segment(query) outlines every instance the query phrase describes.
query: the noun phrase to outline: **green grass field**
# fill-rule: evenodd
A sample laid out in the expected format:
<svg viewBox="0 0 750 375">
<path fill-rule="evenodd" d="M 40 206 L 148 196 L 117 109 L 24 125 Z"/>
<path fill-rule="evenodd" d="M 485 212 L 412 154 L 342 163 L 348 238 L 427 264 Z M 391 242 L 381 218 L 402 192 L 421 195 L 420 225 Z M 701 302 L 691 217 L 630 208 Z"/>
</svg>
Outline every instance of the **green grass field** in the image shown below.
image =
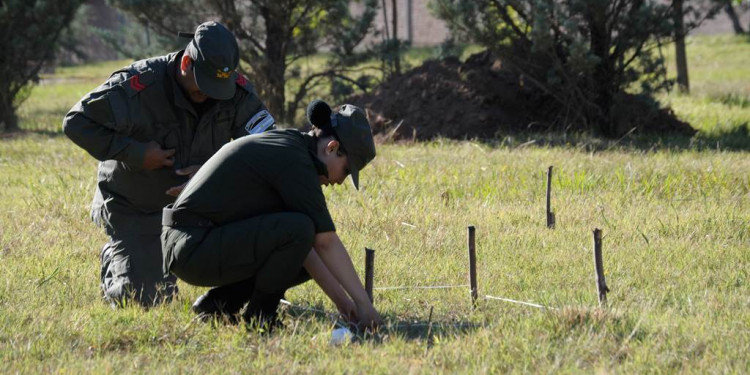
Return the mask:
<svg viewBox="0 0 750 375">
<path fill-rule="evenodd" d="M 541 304 L 555 309 L 542 309 L 484 299 L 472 310 L 467 288 L 439 290 L 375 290 L 375 302 L 387 322 L 380 334 L 344 346 L 330 347 L 331 317 L 304 308 L 333 310 L 333 306 L 311 282 L 289 292 L 286 298 L 296 305 L 285 314 L 286 328 L 269 337 L 260 337 L 240 327 L 201 323 L 193 319 L 189 304 L 206 289 L 181 284 L 181 295 L 174 303 L 145 311 L 137 307 L 113 310 L 101 300 L 98 284 L 99 248 L 107 239 L 88 219 L 88 207 L 94 190 L 96 162 L 60 133 L 61 119 L 75 101 L 126 61 L 62 70 L 36 89 L 20 110 L 23 133 L 0 139 L 0 373 L 507 373 L 750 373 L 750 155 L 741 141 L 736 148 L 680 146 L 635 147 L 622 142 L 597 140 L 602 147 L 592 148 L 580 143 L 558 146 L 526 145 L 526 136 L 490 143 L 441 140 L 420 144 L 380 145 L 378 158 L 362 172 L 360 193 L 348 185 L 325 189 L 340 234 L 362 275 L 365 247 L 376 249 L 375 286 L 467 284 L 466 226 L 477 226 L 479 293 Z M 729 37 L 692 38 L 688 43 L 693 95 L 664 94 L 661 99 L 702 132 L 696 138 L 722 140 L 721 135 L 742 134 L 750 122 L 750 64 L 750 41 Z M 608 309 L 598 308 L 593 270 L 592 228 L 604 230 L 604 266 L 610 290 Z M 553 200 L 557 229 L 545 228 L 545 170 L 554 164 Z"/>
<path fill-rule="evenodd" d="M 673 108 L 680 118 L 694 126 L 702 132 L 701 136 L 707 138 L 718 138 L 726 143 L 731 143 L 739 138 L 747 151 L 750 140 L 750 119 L 748 115 L 750 108 L 750 66 L 747 62 L 747 56 L 750 56 L 750 38 L 725 35 L 726 36 L 697 37 L 687 38 L 691 95 L 667 94 L 660 97 L 663 103 Z M 668 71 L 675 76 L 674 59 L 674 51 L 671 46 L 666 52 L 666 58 L 669 63 Z"/>
</svg>

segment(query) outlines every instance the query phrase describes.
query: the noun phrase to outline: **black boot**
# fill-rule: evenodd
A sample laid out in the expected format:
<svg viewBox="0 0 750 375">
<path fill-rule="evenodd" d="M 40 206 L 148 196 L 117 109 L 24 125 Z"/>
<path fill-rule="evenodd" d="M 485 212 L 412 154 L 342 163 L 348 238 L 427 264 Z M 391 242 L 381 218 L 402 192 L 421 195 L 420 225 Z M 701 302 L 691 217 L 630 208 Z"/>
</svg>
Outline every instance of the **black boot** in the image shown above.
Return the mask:
<svg viewBox="0 0 750 375">
<path fill-rule="evenodd" d="M 239 322 L 238 315 L 243 306 L 249 301 L 253 291 L 255 282 L 255 278 L 251 278 L 235 283 L 213 288 L 204 294 L 198 297 L 192 306 L 192 311 L 201 316 L 206 320 L 213 319 L 223 319 L 232 324 L 236 324 Z"/>
<path fill-rule="evenodd" d="M 277 328 L 284 327 L 278 313 L 278 307 L 284 295 L 284 291 L 273 293 L 267 293 L 256 290 L 250 300 L 242 316 L 249 329 L 256 330 L 262 334 L 271 333 Z"/>
</svg>

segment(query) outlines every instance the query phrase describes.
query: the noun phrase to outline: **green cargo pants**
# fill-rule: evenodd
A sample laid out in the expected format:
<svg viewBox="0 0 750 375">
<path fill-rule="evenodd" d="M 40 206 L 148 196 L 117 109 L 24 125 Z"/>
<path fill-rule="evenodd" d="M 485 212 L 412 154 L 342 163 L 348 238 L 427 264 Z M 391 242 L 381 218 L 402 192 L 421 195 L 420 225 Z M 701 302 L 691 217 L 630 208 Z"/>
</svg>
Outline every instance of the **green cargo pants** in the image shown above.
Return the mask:
<svg viewBox="0 0 750 375">
<path fill-rule="evenodd" d="M 170 300 L 177 292 L 176 279 L 173 275 L 163 276 L 162 267 L 162 255 L 159 231 L 160 227 L 151 215 L 116 215 L 115 220 L 104 227 L 110 239 L 103 247 L 100 254 L 101 264 L 100 282 L 105 299 L 118 306 L 122 306 L 127 301 L 134 301 L 144 306 L 150 306 Z M 130 225 L 124 221 L 131 221 Z"/>
<path fill-rule="evenodd" d="M 165 271 L 170 271 L 188 283 L 199 286 L 220 286 L 232 284 L 253 277 L 255 278 L 254 290 L 269 294 L 279 293 L 295 283 L 302 270 L 304 261 L 312 247 L 315 235 L 315 228 L 310 218 L 304 214 L 289 212 L 283 212 L 258 216 L 213 227 L 165 226 L 162 233 L 162 247 Z"/>
</svg>

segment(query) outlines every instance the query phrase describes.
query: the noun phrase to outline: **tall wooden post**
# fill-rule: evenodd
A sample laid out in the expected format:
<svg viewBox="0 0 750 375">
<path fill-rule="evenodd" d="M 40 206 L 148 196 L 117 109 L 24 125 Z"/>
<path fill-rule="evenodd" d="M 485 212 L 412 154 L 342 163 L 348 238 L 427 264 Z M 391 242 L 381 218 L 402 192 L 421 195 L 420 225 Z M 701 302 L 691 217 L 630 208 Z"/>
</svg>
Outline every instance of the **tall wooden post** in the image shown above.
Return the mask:
<svg viewBox="0 0 750 375">
<path fill-rule="evenodd" d="M 555 228 L 555 216 L 551 209 L 551 189 L 552 171 L 553 167 L 549 165 L 547 173 L 547 179 L 546 202 L 546 209 L 547 227 L 551 229 Z"/>
<path fill-rule="evenodd" d="M 374 302 L 373 296 L 374 278 L 374 262 L 375 250 L 367 248 L 365 250 L 366 254 L 365 261 L 365 289 L 371 302 Z"/>
<path fill-rule="evenodd" d="M 607 301 L 606 295 L 609 290 L 606 284 L 603 268 L 602 251 L 602 243 L 601 230 L 597 228 L 593 230 L 594 240 L 594 256 L 598 298 L 600 307 L 606 307 Z"/>
<path fill-rule="evenodd" d="M 478 298 L 477 278 L 476 265 L 475 235 L 475 226 L 468 226 L 468 244 L 469 266 L 469 274 L 472 306 L 476 308 L 476 302 Z"/>
</svg>

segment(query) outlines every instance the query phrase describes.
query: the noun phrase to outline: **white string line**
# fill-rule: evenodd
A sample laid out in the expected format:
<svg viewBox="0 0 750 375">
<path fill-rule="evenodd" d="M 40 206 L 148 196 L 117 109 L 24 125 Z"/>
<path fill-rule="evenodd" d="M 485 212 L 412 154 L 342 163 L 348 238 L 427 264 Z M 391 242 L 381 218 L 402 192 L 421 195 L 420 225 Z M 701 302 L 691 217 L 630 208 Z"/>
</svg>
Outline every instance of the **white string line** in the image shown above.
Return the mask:
<svg viewBox="0 0 750 375">
<path fill-rule="evenodd" d="M 396 286 L 378 287 L 372 288 L 375 290 L 392 290 L 415 289 L 441 289 L 456 288 L 471 287 L 467 284 L 462 285 L 451 285 L 429 286 Z"/>
<path fill-rule="evenodd" d="M 483 296 L 485 299 L 494 300 L 523 305 L 542 309 L 557 310 L 559 308 L 550 307 L 530 302 L 520 301 L 507 298 L 500 297 L 488 295 Z M 298 308 L 304 310 L 325 314 L 333 317 L 337 314 L 320 309 L 298 305 L 294 305 L 290 302 L 281 298 L 280 302 L 291 307 Z M 461 286 L 439 286 L 417 287 L 387 287 L 385 288 L 399 289 L 399 288 L 403 289 L 416 288 L 425 289 L 440 288 L 461 287 L 465 287 L 466 285 Z"/>
<path fill-rule="evenodd" d="M 403 323 L 388 324 L 384 324 L 384 327 L 401 328 L 411 328 L 433 326 L 433 327 L 452 326 L 457 326 L 461 327 L 468 326 L 472 326 L 475 324 L 468 322 L 442 323 L 443 322 L 418 322 L 414 323 L 402 322 Z M 321 313 L 331 316 L 337 315 L 335 313 L 327 312 L 321 309 L 293 304 L 289 301 L 281 298 L 280 303 L 297 309 Z M 340 328 L 350 328 L 348 324 L 336 320 L 334 322 L 334 326 Z"/>
<path fill-rule="evenodd" d="M 440 289 L 457 288 L 470 287 L 469 283 L 462 285 L 453 285 L 431 286 L 402 286 L 384 287 L 372 288 L 375 290 L 393 290 L 416 289 Z M 500 297 L 485 295 L 484 298 L 486 299 L 497 300 L 506 302 L 519 304 L 529 306 L 537 308 L 546 309 L 557 310 L 557 308 L 545 306 L 529 302 L 519 301 L 511 299 Z"/>
<path fill-rule="evenodd" d="M 464 328 L 478 327 L 482 325 L 478 323 L 466 322 L 456 322 L 454 323 L 434 321 L 435 322 L 428 322 L 406 323 L 405 322 L 392 324 L 384 324 L 384 327 L 394 328 L 399 329 L 408 328 L 412 328 L 427 327 L 431 326 L 435 328 L 446 328 L 450 327 L 459 329 Z"/>
<path fill-rule="evenodd" d="M 538 308 L 545 309 L 557 310 L 557 308 L 545 306 L 529 302 L 519 301 L 511 299 L 493 296 L 487 295 L 484 296 L 485 299 L 497 300 L 512 303 L 524 305 Z"/>
</svg>

